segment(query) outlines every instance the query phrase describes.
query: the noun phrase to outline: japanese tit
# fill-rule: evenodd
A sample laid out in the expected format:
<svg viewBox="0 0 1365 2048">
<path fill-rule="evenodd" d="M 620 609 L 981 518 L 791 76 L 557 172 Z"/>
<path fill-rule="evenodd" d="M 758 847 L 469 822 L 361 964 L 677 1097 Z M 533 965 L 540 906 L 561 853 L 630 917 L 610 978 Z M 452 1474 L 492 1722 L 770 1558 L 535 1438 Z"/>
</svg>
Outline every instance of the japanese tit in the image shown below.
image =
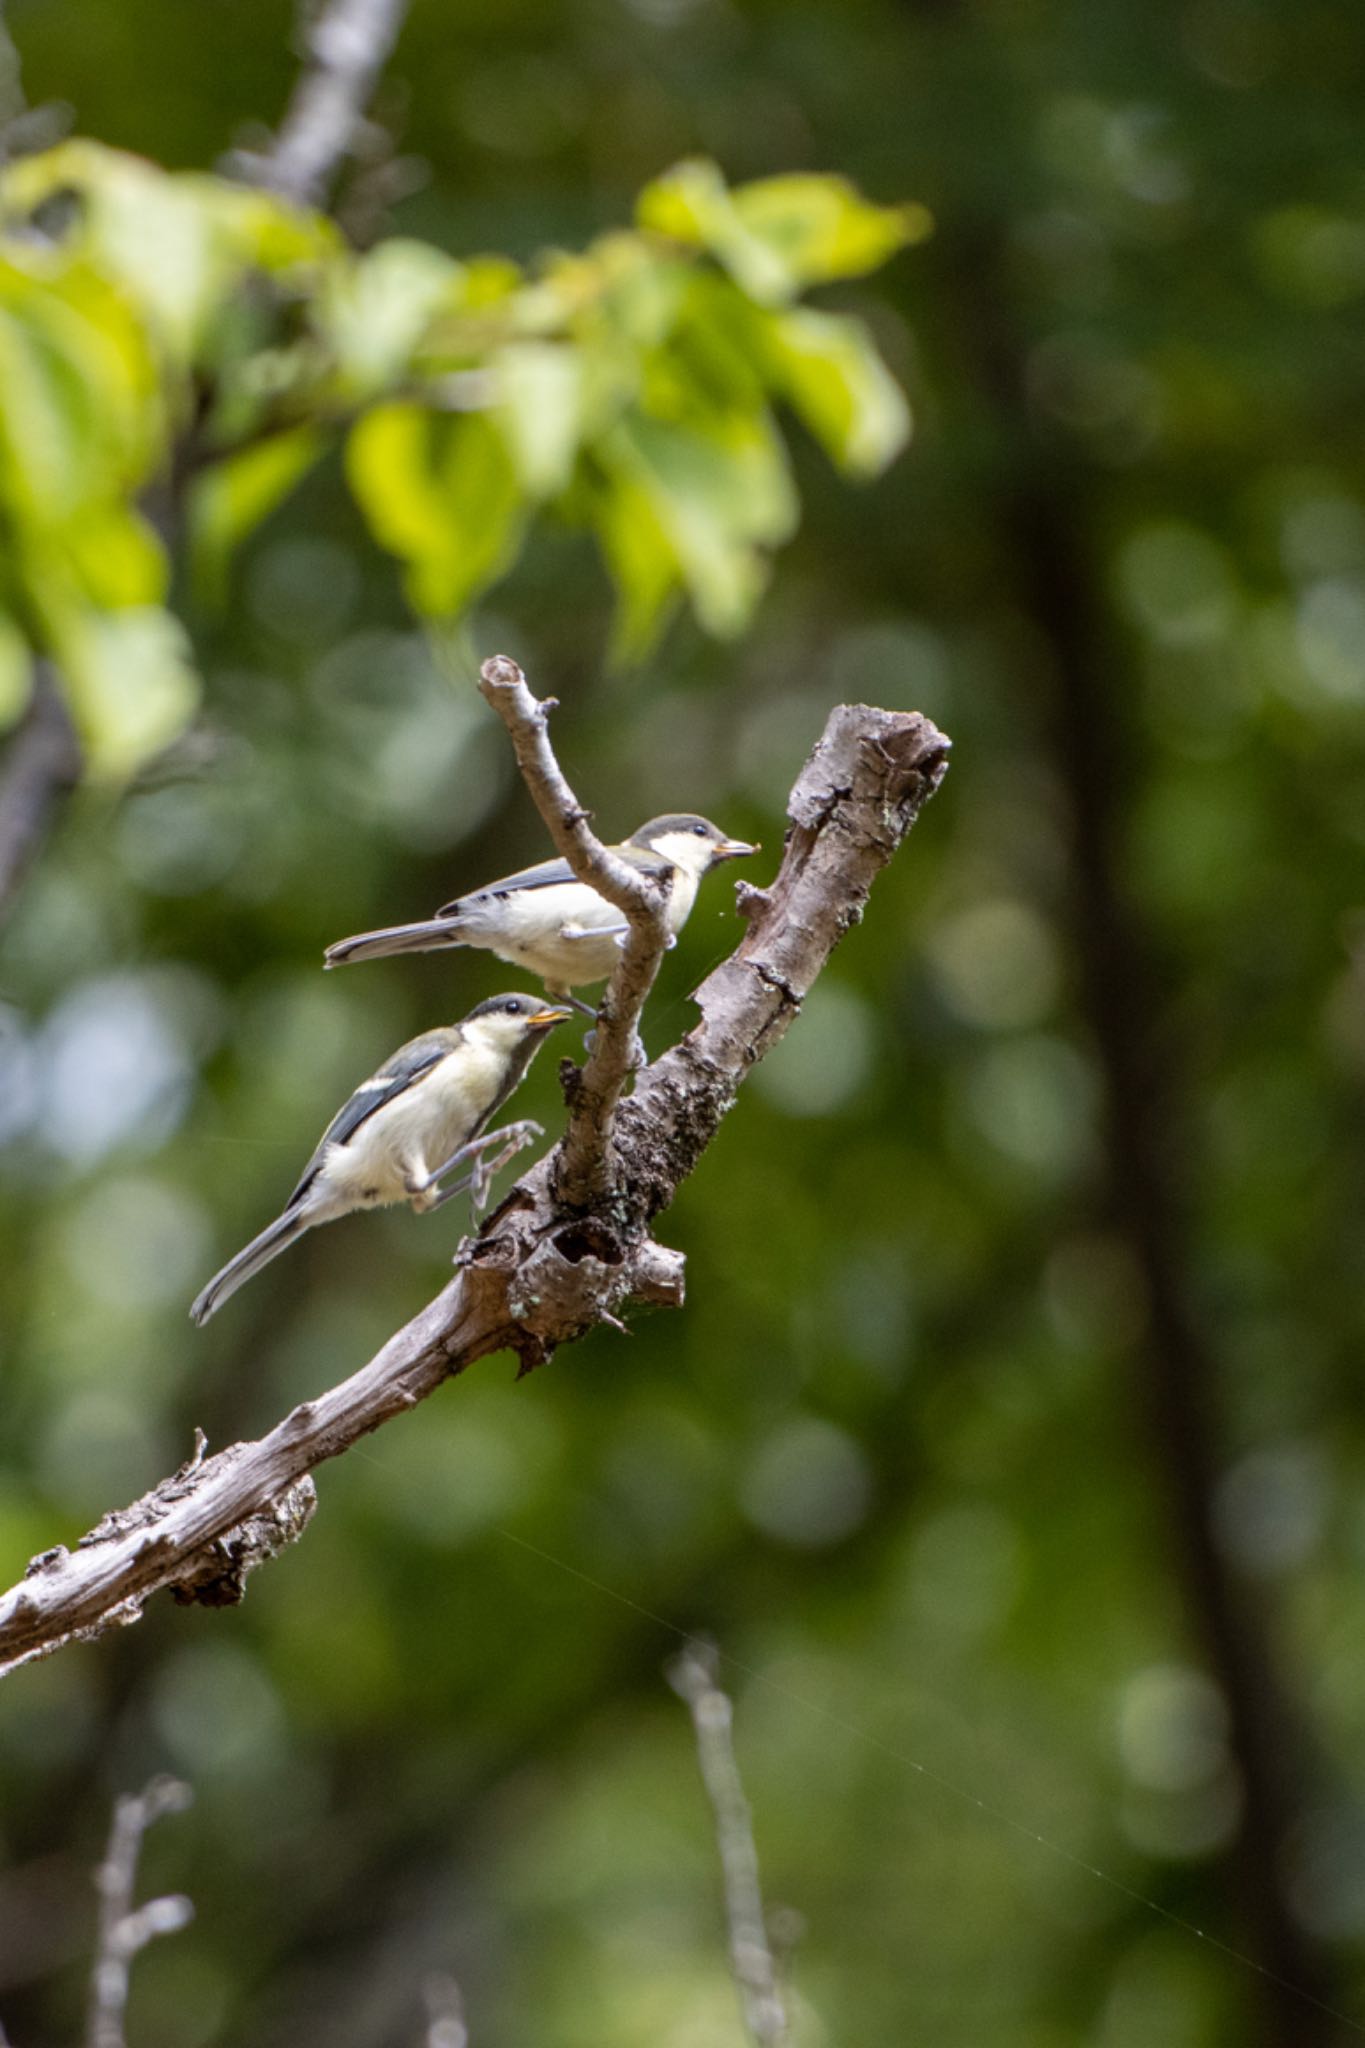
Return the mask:
<svg viewBox="0 0 1365 2048">
<path fill-rule="evenodd" d="M 574 985 L 601 981 L 610 976 L 629 925 L 618 908 L 576 878 L 566 860 L 554 859 L 503 878 L 445 905 L 431 920 L 365 933 L 338 941 L 325 951 L 328 968 L 361 960 L 465 946 L 483 949 L 539 976 L 552 996 L 564 1000 Z M 670 814 L 653 819 L 611 851 L 642 872 L 668 881 L 666 915 L 670 944 L 691 912 L 701 879 L 717 863 L 757 852 L 757 846 L 728 838 L 717 826 L 695 814 Z"/>
<path fill-rule="evenodd" d="M 431 1211 L 472 1185 L 480 1201 L 496 1168 L 541 1131 L 534 1123 L 520 1123 L 489 1133 L 489 1121 L 517 1087 L 549 1030 L 572 1014 L 524 994 L 506 994 L 482 1002 L 458 1024 L 431 1030 L 405 1044 L 357 1089 L 329 1125 L 280 1216 L 215 1275 L 195 1299 L 189 1314 L 198 1325 L 204 1323 L 235 1290 L 310 1228 L 356 1210 L 406 1201 L 418 1212 Z M 440 1189 L 439 1181 L 462 1164 L 468 1169 L 455 1183 Z M 501 1140 L 504 1149 L 490 1162 L 483 1155 Z"/>
</svg>

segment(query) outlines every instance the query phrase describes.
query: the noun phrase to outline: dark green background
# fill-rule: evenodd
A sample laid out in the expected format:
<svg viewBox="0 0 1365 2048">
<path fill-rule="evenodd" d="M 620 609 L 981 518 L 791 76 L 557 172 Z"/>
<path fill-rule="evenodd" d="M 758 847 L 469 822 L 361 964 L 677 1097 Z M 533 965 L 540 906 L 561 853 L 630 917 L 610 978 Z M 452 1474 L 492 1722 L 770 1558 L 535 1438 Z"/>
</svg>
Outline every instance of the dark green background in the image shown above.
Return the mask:
<svg viewBox="0 0 1365 2048">
<path fill-rule="evenodd" d="M 1360 1381 L 1365 765 L 1365 175 L 1360 152 L 1365 16 L 1342 3 L 609 0 L 417 3 L 378 105 L 429 174 L 394 223 L 460 253 L 573 245 L 627 216 L 637 186 L 690 150 L 739 179 L 799 167 L 846 170 L 875 198 L 926 201 L 937 235 L 840 303 L 867 314 L 916 407 L 916 441 L 883 483 L 854 492 L 802 449 L 805 520 L 748 639 L 719 648 L 682 623 L 641 674 L 604 676 L 609 597 L 587 543 L 545 534 L 470 624 L 471 652 L 510 651 L 556 696 L 562 759 L 606 830 L 693 805 L 777 852 L 785 792 L 832 702 L 923 708 L 954 736 L 954 771 L 785 1045 L 756 1078 L 661 1231 L 689 1257 L 687 1310 L 592 1338 L 519 1386 L 496 1359 L 322 1473 L 314 1527 L 227 1615 L 156 1606 L 138 1629 L 11 1677 L 0 1692 L 0 2012 L 18 2048 L 75 2037 L 92 1921 L 89 1876 L 113 1795 L 166 1768 L 192 1780 L 198 1804 L 150 1843 L 145 1882 L 192 1893 L 198 1921 L 138 1964 L 129 2037 L 143 2048 L 417 2043 L 430 1971 L 460 1979 L 476 2048 L 717 2048 L 740 2039 L 689 1725 L 660 1675 L 682 1629 L 719 1637 L 769 1896 L 805 1922 L 792 1960 L 801 2048 L 1299 2048 L 1348 2036 L 1256 1964 L 1365 2019 L 1365 1529 Z M 332 468 L 312 479 L 248 550 L 225 619 L 190 617 L 210 685 L 201 743 L 128 797 L 77 800 L 25 893 L 0 963 L 0 1361 L 4 1373 L 0 1577 L 174 1467 L 200 1424 L 219 1445 L 348 1372 L 443 1283 L 459 1219 L 359 1218 L 310 1238 L 197 1334 L 184 1317 L 195 1287 L 276 1207 L 336 1101 L 399 1040 L 510 983 L 472 955 L 319 974 L 321 945 L 538 856 L 541 834 L 473 688 L 436 670 Z M 281 108 L 293 74 L 288 7 L 235 0 L 11 0 L 29 98 L 70 101 L 79 130 L 177 166 L 206 166 Z M 711 883 L 646 1015 L 656 1050 L 688 1026 L 687 990 L 738 935 L 726 880 Z M 553 1058 L 544 1059 L 518 1106 L 554 1118 Z M 1286 1785 L 1246 1784 L 1245 1728 Z M 1220 1664 L 1209 1618 L 1220 1600 L 1236 1611 Z"/>
</svg>

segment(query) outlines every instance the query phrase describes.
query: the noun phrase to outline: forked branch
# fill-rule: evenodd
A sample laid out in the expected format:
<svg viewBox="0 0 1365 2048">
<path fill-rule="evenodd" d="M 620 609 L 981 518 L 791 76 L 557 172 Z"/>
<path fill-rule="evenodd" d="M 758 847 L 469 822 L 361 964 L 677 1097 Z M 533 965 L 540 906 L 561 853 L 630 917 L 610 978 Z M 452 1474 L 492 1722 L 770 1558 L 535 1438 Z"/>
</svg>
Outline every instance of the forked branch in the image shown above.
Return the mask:
<svg viewBox="0 0 1365 2048">
<path fill-rule="evenodd" d="M 621 910 L 628 923 L 620 958 L 602 1003 L 592 1053 L 572 1092 L 569 1125 L 559 1150 L 556 1192 L 568 1207 L 583 1207 L 604 1196 L 611 1182 L 610 1145 L 613 1114 L 632 1067 L 642 1009 L 654 982 L 667 944 L 666 901 L 663 889 L 601 844 L 589 828 L 589 813 L 579 804 L 557 762 L 548 736 L 548 716 L 557 700 L 536 700 L 520 668 L 507 656 L 495 656 L 482 665 L 479 689 L 507 726 L 521 775 L 556 847 L 578 878 Z"/>
<path fill-rule="evenodd" d="M 569 1342 L 641 1305 L 681 1305 L 684 1260 L 653 1241 L 649 1229 L 712 1141 L 746 1074 L 783 1037 L 840 938 L 861 917 L 872 883 L 896 850 L 946 771 L 949 742 L 919 715 L 841 705 L 805 765 L 788 802 L 792 825 L 779 873 L 767 891 L 738 885 L 747 928 L 737 949 L 696 991 L 700 1022 L 647 1070 L 615 1111 L 608 1191 L 578 1206 L 559 1192 L 571 1133 L 515 1187 L 458 1254 L 456 1275 L 439 1296 L 350 1379 L 293 1409 L 265 1438 L 195 1459 L 132 1508 L 108 1516 L 75 1550 L 46 1552 L 0 1601 L 0 1673 L 67 1642 L 137 1618 L 148 1595 L 169 1587 L 181 1598 L 221 1603 L 239 1597 L 247 1571 L 302 1532 L 312 1507 L 312 1471 L 491 1351 L 511 1348 L 526 1371 Z M 583 821 L 560 819 L 560 831 L 578 834 Z M 593 852 L 574 842 L 585 866 Z"/>
<path fill-rule="evenodd" d="M 172 1777 L 160 1777 L 151 1781 L 140 1794 L 121 1797 L 117 1802 L 105 1857 L 94 1876 L 99 1902 L 96 1953 L 92 1970 L 85 2048 L 125 2048 L 125 2022 L 131 1965 L 137 1954 L 155 1938 L 182 1930 L 193 1918 L 193 1905 L 184 1895 L 167 1895 L 135 1905 L 136 1878 L 145 1834 L 160 1818 L 186 1810 L 193 1798 L 189 1787 Z"/>
</svg>

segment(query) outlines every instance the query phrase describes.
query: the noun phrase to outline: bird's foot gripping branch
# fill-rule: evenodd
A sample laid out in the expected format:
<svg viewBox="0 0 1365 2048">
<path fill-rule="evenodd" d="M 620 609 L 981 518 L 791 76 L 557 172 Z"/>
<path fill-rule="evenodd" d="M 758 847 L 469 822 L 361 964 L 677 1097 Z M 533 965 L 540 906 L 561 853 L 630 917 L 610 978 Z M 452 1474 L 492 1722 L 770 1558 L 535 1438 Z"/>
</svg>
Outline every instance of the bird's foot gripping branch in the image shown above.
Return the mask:
<svg viewBox="0 0 1365 2048">
<path fill-rule="evenodd" d="M 738 885 L 746 931 L 737 949 L 696 990 L 699 1023 L 640 1077 L 623 1100 L 636 1022 L 665 946 L 665 927 L 649 888 L 598 844 L 552 754 L 545 713 L 515 665 L 501 658 L 484 665 L 482 688 L 509 728 L 526 783 L 559 849 L 578 875 L 622 908 L 630 927 L 587 1068 L 568 1072 L 569 1124 L 561 1143 L 521 1181 L 461 1251 L 456 1274 L 445 1290 L 349 1379 L 295 1408 L 264 1438 L 196 1459 L 130 1509 L 109 1514 L 74 1550 L 46 1552 L 0 1601 L 0 1671 L 137 1618 L 148 1595 L 167 1588 L 183 1599 L 239 1598 L 245 1573 L 303 1531 L 314 1470 L 487 1354 L 510 1347 L 526 1370 L 599 1324 L 617 1325 L 633 1306 L 682 1304 L 683 1258 L 653 1241 L 650 1228 L 709 1145 L 748 1071 L 784 1036 L 841 936 L 861 918 L 871 886 L 944 776 L 950 743 L 923 717 L 859 706 L 835 708 L 788 801 L 791 826 L 778 876 L 765 890 Z"/>
</svg>

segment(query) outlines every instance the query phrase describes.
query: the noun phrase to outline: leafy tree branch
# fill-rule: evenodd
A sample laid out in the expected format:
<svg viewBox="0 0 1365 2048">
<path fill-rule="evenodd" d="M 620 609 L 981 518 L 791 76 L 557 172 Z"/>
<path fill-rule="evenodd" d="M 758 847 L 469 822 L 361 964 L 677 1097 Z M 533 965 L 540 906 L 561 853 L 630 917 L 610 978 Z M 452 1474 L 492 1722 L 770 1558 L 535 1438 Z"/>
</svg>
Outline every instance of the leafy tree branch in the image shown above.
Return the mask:
<svg viewBox="0 0 1365 2048">
<path fill-rule="evenodd" d="M 413 607 L 431 621 L 451 621 L 510 569 L 542 513 L 593 533 L 617 594 L 617 654 L 640 654 L 684 599 L 710 633 L 735 634 L 750 619 L 774 552 L 794 531 L 800 510 L 778 412 L 794 414 L 852 478 L 877 474 L 906 441 L 907 405 L 862 323 L 798 303 L 813 287 L 863 276 L 926 230 L 920 211 L 873 205 L 837 177 L 780 177 L 729 190 L 712 165 L 687 163 L 643 190 L 633 226 L 525 268 L 497 255 L 462 260 L 402 237 L 357 254 L 328 219 L 265 190 L 202 174 L 174 173 L 86 140 L 73 140 L 10 165 L 0 175 L 0 529 L 8 540 L 0 596 L 0 721 L 7 673 L 38 654 L 53 661 L 92 773 L 118 783 L 176 738 L 202 697 L 189 636 L 169 607 L 170 553 L 144 506 L 169 480 L 201 604 L 224 601 L 236 550 L 332 446 L 343 443 L 349 484 L 376 540 L 399 560 Z M 377 18 L 352 0 L 319 22 Z"/>
</svg>

